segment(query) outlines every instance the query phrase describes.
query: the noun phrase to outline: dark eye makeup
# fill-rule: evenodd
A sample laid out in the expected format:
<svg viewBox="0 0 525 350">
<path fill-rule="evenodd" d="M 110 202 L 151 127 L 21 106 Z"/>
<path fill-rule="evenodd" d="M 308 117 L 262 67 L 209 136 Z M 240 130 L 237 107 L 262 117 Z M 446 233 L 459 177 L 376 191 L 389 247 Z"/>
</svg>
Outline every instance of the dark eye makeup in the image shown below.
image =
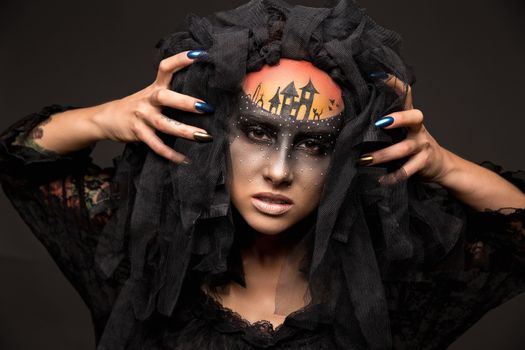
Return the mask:
<svg viewBox="0 0 525 350">
<path fill-rule="evenodd" d="M 245 127 L 241 127 L 241 129 L 250 140 L 263 142 L 266 143 L 272 143 L 277 133 L 269 130 L 259 125 L 249 125 Z"/>
<path fill-rule="evenodd" d="M 332 132 L 301 131 L 295 135 L 293 143 L 296 150 L 315 156 L 319 156 L 326 155 L 332 151 L 335 143 L 336 135 Z M 279 133 L 279 128 L 271 123 L 258 120 L 254 120 L 248 116 L 238 119 L 236 124 L 238 129 L 252 142 L 268 145 L 275 143 Z"/>
</svg>

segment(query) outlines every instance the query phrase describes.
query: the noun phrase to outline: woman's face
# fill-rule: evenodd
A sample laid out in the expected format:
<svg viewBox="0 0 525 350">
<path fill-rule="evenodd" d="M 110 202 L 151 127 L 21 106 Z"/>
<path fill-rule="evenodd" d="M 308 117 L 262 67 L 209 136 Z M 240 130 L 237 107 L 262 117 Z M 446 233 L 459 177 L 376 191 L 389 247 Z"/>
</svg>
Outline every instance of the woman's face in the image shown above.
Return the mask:
<svg viewBox="0 0 525 350">
<path fill-rule="evenodd" d="M 240 113 L 231 120 L 230 143 L 231 165 L 230 190 L 232 203 L 248 224 L 258 232 L 271 235 L 285 231 L 311 213 L 318 205 L 336 137 L 341 126 L 343 105 L 340 89 L 327 74 L 305 61 L 281 59 L 279 65 L 271 67 L 266 66 L 260 71 L 248 74 L 243 86 L 244 93 L 240 100 Z"/>
</svg>

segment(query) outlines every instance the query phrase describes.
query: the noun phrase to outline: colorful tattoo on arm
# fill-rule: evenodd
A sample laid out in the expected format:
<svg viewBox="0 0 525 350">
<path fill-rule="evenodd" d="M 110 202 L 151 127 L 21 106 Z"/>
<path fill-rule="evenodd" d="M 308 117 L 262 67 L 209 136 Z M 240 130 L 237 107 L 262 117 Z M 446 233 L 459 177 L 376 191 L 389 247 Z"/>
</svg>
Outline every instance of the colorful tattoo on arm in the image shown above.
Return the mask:
<svg viewBox="0 0 525 350">
<path fill-rule="evenodd" d="M 36 141 L 37 140 L 42 138 L 44 134 L 43 126 L 47 124 L 52 121 L 52 116 L 42 122 L 32 129 L 29 133 L 24 133 L 19 135 L 12 144 L 15 145 L 23 146 L 31 148 L 40 153 L 47 156 L 55 156 L 59 155 L 55 152 L 47 149 L 38 144 Z"/>
</svg>

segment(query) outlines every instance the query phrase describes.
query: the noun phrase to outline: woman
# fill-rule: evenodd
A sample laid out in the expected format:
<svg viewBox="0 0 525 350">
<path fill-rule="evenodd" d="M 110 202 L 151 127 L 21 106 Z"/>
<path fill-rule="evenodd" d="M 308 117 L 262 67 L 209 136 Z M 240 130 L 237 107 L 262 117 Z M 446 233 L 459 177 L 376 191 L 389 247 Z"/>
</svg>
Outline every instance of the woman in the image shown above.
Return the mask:
<svg viewBox="0 0 525 350">
<path fill-rule="evenodd" d="M 437 202 L 419 182 L 406 181 L 414 172 L 453 191 L 459 199 L 478 210 L 525 207 L 523 193 L 499 177 L 446 152 L 424 130 L 421 113 L 412 109 L 410 92 L 401 81 L 410 81 L 410 76 L 392 48 L 399 40 L 394 34 L 378 27 L 352 5 L 342 2 L 333 10 L 294 8 L 278 3 L 270 6 L 255 2 L 214 19 L 215 27 L 239 25 L 231 31 L 211 30 L 208 21 L 193 19 L 190 36 L 182 32 L 161 45 L 164 56 L 155 84 L 127 98 L 98 107 L 55 114 L 62 109 L 54 107 L 24 122 L 26 131 L 33 130 L 30 136 L 19 133 L 21 124 L 5 135 L 7 149 L 30 154 L 23 167 L 11 159 L 6 191 L 23 211 L 36 212 L 43 202 L 50 209 L 56 200 L 66 199 L 67 213 L 59 214 L 58 227 L 81 223 L 79 240 L 70 245 L 83 252 L 82 260 L 68 260 L 61 244 L 47 244 L 61 258 L 64 271 L 79 290 L 94 313 L 101 348 L 156 346 L 203 347 L 262 346 L 388 348 L 392 342 L 391 327 L 395 346 L 441 348 L 477 316 L 472 314 L 445 329 L 440 339 L 427 343 L 424 332 L 406 324 L 416 310 L 396 314 L 395 307 L 406 306 L 394 292 L 404 292 L 427 307 L 430 300 L 448 293 L 431 293 L 427 287 L 438 280 L 437 271 L 459 284 L 472 281 L 458 272 L 465 268 L 518 268 L 510 261 L 487 264 L 481 245 L 471 245 L 471 262 L 453 261 L 461 251 L 462 209 Z M 131 144 L 120 161 L 116 178 L 120 197 L 114 206 L 97 206 L 111 176 L 91 173 L 80 153 L 72 157 L 75 176 L 39 188 L 33 210 L 14 196 L 21 172 L 31 184 L 31 153 L 27 146 L 68 154 L 104 138 L 123 141 L 143 141 L 153 152 L 143 145 Z M 506 294 L 483 300 L 498 303 L 520 290 L 488 277 L 482 287 L 506 289 Z M 210 104 L 216 107 L 215 118 L 194 118 L 172 111 L 162 117 L 160 105 L 182 110 L 212 112 Z M 229 311 L 221 309 L 219 302 L 252 323 L 263 318 L 276 326 L 287 320 L 275 333 L 267 321 L 258 333 Z M 47 172 L 49 180 L 72 171 L 66 159 L 58 159 Z M 165 143 L 174 143 L 175 152 L 154 135 L 154 130 L 204 143 L 196 143 L 163 137 Z M 224 333 L 245 331 L 242 337 L 222 337 L 205 324 L 218 324 Z M 171 87 L 187 96 L 167 91 L 172 74 L 191 64 L 188 71 L 176 75 Z M 43 240 L 60 238 L 42 236 L 42 228 L 33 227 Z M 241 28 L 252 19 L 252 33 Z M 196 301 L 204 302 L 205 308 L 195 311 Z M 92 222 L 99 225 L 98 231 L 87 229 Z M 178 123 L 191 120 L 198 128 Z M 159 156 L 184 165 L 176 167 Z M 63 130 L 77 130 L 76 135 L 64 134 Z M 301 95 L 293 88 L 300 80 Z M 407 127 L 407 135 L 399 132 L 399 127 Z M 498 214 L 496 221 L 511 220 Z M 397 165 L 390 162 L 407 157 Z M 192 96 L 206 97 L 206 103 Z"/>
</svg>

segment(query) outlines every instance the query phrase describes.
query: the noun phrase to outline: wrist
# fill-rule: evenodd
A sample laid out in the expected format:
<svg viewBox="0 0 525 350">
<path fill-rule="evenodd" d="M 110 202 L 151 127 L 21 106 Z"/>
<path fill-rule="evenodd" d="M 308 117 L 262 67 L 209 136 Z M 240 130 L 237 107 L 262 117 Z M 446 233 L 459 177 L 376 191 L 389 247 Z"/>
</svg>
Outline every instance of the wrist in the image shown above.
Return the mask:
<svg viewBox="0 0 525 350">
<path fill-rule="evenodd" d="M 455 184 L 459 175 L 460 177 L 461 161 L 460 163 L 461 158 L 446 149 L 441 147 L 440 149 L 442 154 L 442 164 L 441 169 L 439 173 L 435 178 L 435 182 L 444 187 L 449 188 L 454 187 L 454 182 Z"/>
<path fill-rule="evenodd" d="M 449 151 L 444 149 L 444 169 L 443 174 L 436 183 L 449 190 L 453 194 L 462 198 L 466 196 L 471 196 L 476 190 L 473 180 L 473 176 L 475 177 L 478 171 L 478 166 Z"/>
<path fill-rule="evenodd" d="M 110 139 L 110 136 L 107 131 L 108 129 L 108 121 L 110 121 L 113 114 L 112 111 L 114 102 L 110 101 L 97 106 L 91 107 L 93 112 L 86 115 L 87 121 L 93 131 L 93 137 L 96 139 L 93 141 L 100 141 Z"/>
</svg>

